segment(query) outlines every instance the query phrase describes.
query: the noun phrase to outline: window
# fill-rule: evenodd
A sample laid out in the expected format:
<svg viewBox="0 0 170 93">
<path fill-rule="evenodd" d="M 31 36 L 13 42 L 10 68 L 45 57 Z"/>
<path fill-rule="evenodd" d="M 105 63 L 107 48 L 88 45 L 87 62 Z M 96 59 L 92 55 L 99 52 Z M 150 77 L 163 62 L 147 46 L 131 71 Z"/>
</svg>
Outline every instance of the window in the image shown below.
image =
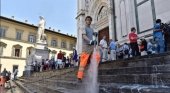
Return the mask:
<svg viewBox="0 0 170 93">
<path fill-rule="evenodd" d="M 4 55 L 3 54 L 3 49 L 6 48 L 7 44 L 3 42 L 0 42 L 0 56 Z"/>
<path fill-rule="evenodd" d="M 152 12 L 151 3 L 152 2 L 148 1 L 147 2 L 139 6 L 138 7 L 138 12 L 139 26 L 139 31 L 144 31 L 149 29 L 153 27 L 153 17 Z M 145 14 L 145 16 L 142 15 Z"/>
<path fill-rule="evenodd" d="M 56 47 L 57 47 L 57 41 L 56 40 L 52 40 L 51 42 L 51 46 Z"/>
<path fill-rule="evenodd" d="M 20 45 L 14 45 L 13 48 L 13 52 L 12 52 L 14 57 L 21 57 L 22 50 L 21 52 L 22 49 L 22 46 Z"/>
<path fill-rule="evenodd" d="M 15 49 L 15 54 L 14 55 L 15 57 L 19 57 L 20 55 L 19 56 L 20 52 L 20 49 Z"/>
<path fill-rule="evenodd" d="M 26 56 L 28 57 L 30 55 L 34 48 L 32 47 L 28 47 L 27 50 Z"/>
<path fill-rule="evenodd" d="M 70 44 L 70 45 L 69 49 L 72 50 L 73 50 L 74 44 Z"/>
<path fill-rule="evenodd" d="M 13 65 L 13 74 L 17 68 L 18 71 L 18 65 Z"/>
<path fill-rule="evenodd" d="M 0 37 L 5 37 L 6 29 L 1 27 L 0 28 Z"/>
<path fill-rule="evenodd" d="M 0 56 L 2 56 L 3 52 L 3 48 L 4 47 L 0 46 Z"/>
<path fill-rule="evenodd" d="M 22 34 L 22 32 L 17 31 L 16 34 L 16 40 L 21 40 Z"/>
<path fill-rule="evenodd" d="M 35 35 L 29 35 L 28 41 L 32 43 L 35 43 L 36 42 L 36 38 Z"/>
<path fill-rule="evenodd" d="M 125 0 L 122 0 L 120 3 L 119 7 L 120 9 L 120 16 L 121 30 L 121 34 L 123 37 L 127 35 L 128 34 L 127 30 L 128 32 L 127 23 L 127 15 L 126 11 L 127 13 L 126 8 Z"/>
<path fill-rule="evenodd" d="M 0 74 L 1 72 L 2 64 L 0 64 Z"/>
<path fill-rule="evenodd" d="M 57 52 L 58 51 L 55 50 L 51 51 L 51 59 L 54 59 L 54 61 L 57 53 Z"/>
<path fill-rule="evenodd" d="M 61 48 L 66 48 L 67 47 L 66 42 L 67 41 L 62 41 L 61 44 Z"/>
<path fill-rule="evenodd" d="M 154 0 L 155 5 L 154 3 L 155 6 L 156 18 L 158 18 L 162 20 L 162 22 L 169 22 L 170 20 L 170 7 L 169 3 L 170 5 L 170 0 Z"/>
<path fill-rule="evenodd" d="M 97 17 L 97 21 L 99 21 L 104 18 L 108 16 L 108 12 L 107 7 L 103 6 L 102 6 L 99 12 Z"/>
<path fill-rule="evenodd" d="M 154 1 L 155 0 L 135 0 L 136 7 L 135 9 L 136 13 L 136 17 L 137 29 L 138 33 L 141 33 L 146 31 L 150 31 L 153 27 L 154 22 L 156 18 L 155 18 L 154 3 L 153 5 Z M 145 15 L 145 16 L 143 15 L 144 13 Z"/>
</svg>

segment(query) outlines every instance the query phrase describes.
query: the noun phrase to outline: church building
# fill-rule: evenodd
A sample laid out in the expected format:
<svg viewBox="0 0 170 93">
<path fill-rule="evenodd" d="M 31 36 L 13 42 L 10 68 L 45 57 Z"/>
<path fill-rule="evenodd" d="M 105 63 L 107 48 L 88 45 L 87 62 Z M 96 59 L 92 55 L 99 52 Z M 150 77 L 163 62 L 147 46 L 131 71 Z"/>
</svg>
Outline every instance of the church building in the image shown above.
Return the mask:
<svg viewBox="0 0 170 93">
<path fill-rule="evenodd" d="M 100 41 L 105 34 L 107 42 L 111 39 L 116 40 L 121 44 L 125 42 L 128 42 L 128 35 L 130 32 L 131 27 L 136 27 L 137 29 L 137 33 L 139 37 L 151 38 L 152 36 L 153 30 L 153 26 L 155 22 L 155 20 L 159 18 L 160 19 L 165 23 L 170 21 L 170 8 L 169 3 L 170 5 L 170 0 L 77 0 L 77 18 L 76 16 L 77 22 L 77 35 L 78 33 L 77 42 L 78 52 L 81 53 L 82 47 L 82 35 L 81 35 L 85 25 L 85 18 L 86 16 L 90 16 L 93 18 L 92 25 L 95 31 L 99 33 L 98 41 Z"/>
</svg>

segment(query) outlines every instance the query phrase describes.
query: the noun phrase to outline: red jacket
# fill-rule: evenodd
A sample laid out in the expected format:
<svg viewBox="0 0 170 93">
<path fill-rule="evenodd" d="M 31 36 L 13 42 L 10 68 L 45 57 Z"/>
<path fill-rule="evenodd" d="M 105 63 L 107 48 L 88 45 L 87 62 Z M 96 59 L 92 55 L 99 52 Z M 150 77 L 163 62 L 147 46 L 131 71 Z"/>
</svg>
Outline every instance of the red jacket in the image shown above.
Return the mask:
<svg viewBox="0 0 170 93">
<path fill-rule="evenodd" d="M 62 53 L 58 53 L 57 59 L 62 59 L 63 58 L 63 54 Z"/>
<path fill-rule="evenodd" d="M 138 38 L 137 34 L 133 33 L 132 31 L 129 35 L 129 39 L 130 43 L 136 43 L 137 41 L 137 36 Z"/>
</svg>

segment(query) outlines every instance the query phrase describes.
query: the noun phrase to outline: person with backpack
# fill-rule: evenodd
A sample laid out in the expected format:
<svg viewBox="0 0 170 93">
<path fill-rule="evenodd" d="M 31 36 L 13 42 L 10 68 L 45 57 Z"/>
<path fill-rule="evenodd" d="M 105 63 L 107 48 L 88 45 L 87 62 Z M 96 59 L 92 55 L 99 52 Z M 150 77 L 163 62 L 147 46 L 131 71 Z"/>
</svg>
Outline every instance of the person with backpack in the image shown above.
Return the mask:
<svg viewBox="0 0 170 93">
<path fill-rule="evenodd" d="M 155 41 L 157 45 L 156 49 L 156 53 L 164 53 L 165 51 L 165 46 L 164 39 L 163 30 L 161 24 L 162 24 L 161 19 L 157 19 L 155 24 L 154 27 L 153 33 L 154 41 Z"/>
<path fill-rule="evenodd" d="M 123 59 L 123 46 L 119 44 L 117 44 L 116 54 L 118 59 Z"/>
<path fill-rule="evenodd" d="M 152 39 L 150 39 L 147 44 L 147 54 L 149 55 L 153 53 L 153 48 Z"/>
<path fill-rule="evenodd" d="M 123 47 L 123 58 L 125 59 L 129 57 L 129 49 L 130 51 L 129 46 L 127 43 L 124 43 L 122 47 Z"/>
<path fill-rule="evenodd" d="M 164 43 L 165 45 L 164 50 L 166 53 L 167 49 L 167 46 L 170 41 L 170 25 L 169 27 L 170 24 L 165 23 L 161 23 L 161 27 L 163 31 L 164 37 Z"/>
<path fill-rule="evenodd" d="M 141 40 L 140 38 L 140 42 L 139 49 L 140 47 L 141 56 L 147 55 L 147 42 L 143 37 Z"/>
<path fill-rule="evenodd" d="M 77 55 L 77 51 L 75 47 L 73 47 L 73 55 L 72 60 L 74 64 L 74 66 L 76 66 L 78 54 Z"/>
</svg>

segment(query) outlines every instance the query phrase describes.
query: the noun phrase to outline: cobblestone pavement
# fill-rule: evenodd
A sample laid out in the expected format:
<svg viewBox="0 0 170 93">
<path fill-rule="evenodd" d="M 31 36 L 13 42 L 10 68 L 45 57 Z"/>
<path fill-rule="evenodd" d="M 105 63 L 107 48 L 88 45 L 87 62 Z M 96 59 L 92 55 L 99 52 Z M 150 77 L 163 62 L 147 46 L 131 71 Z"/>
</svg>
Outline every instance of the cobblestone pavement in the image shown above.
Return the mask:
<svg viewBox="0 0 170 93">
<path fill-rule="evenodd" d="M 0 86 L 0 93 L 24 93 L 22 90 L 11 81 L 10 80 L 12 88 L 5 88 L 2 86 Z M 8 84 L 7 84 L 8 86 L 10 85 Z"/>
</svg>

